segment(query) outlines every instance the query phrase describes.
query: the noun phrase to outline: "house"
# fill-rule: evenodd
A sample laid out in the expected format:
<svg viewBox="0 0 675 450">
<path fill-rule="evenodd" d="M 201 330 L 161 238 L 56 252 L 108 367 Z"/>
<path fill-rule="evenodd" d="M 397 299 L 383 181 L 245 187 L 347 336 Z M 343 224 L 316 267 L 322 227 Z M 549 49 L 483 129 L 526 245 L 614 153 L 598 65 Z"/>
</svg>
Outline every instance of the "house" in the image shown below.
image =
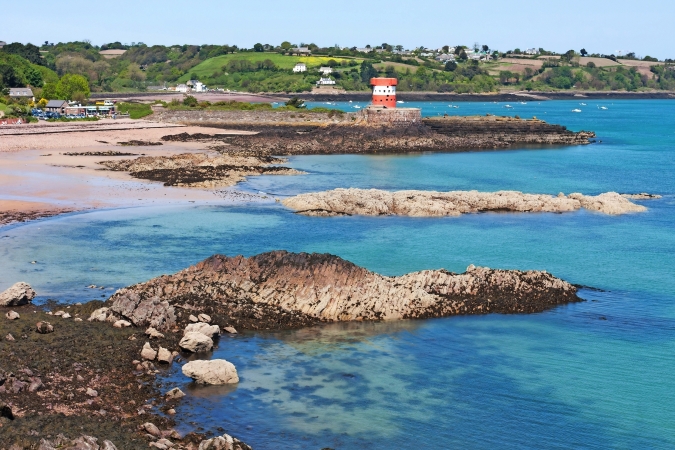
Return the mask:
<svg viewBox="0 0 675 450">
<path fill-rule="evenodd" d="M 535 55 L 539 54 L 539 50 L 535 48 L 531 48 L 524 51 L 524 53 L 528 55 Z"/>
<path fill-rule="evenodd" d="M 319 71 L 322 75 L 327 75 L 331 74 L 333 70 L 332 69 L 331 67 L 321 67 L 320 66 Z"/>
<path fill-rule="evenodd" d="M 204 84 L 197 80 L 190 80 L 186 82 L 186 85 L 194 92 L 206 92 L 208 88 Z"/>
<path fill-rule="evenodd" d="M 53 112 L 61 114 L 65 114 L 66 110 L 69 106 L 68 102 L 64 100 L 50 100 L 45 107 L 45 111 L 49 112 Z"/>
<path fill-rule="evenodd" d="M 176 86 L 175 91 L 178 92 L 186 93 L 190 91 L 190 88 L 186 85 L 188 84 L 178 84 L 180 85 Z"/>
<path fill-rule="evenodd" d="M 10 98 L 17 99 L 33 99 L 34 101 L 34 96 L 32 90 L 28 87 L 24 87 L 26 88 L 10 88 L 9 90 L 9 94 Z"/>
<path fill-rule="evenodd" d="M 363 48 L 358 48 L 358 47 L 355 49 L 357 52 L 368 53 L 372 51 L 374 50 L 372 49 L 367 47 Z"/>
<path fill-rule="evenodd" d="M 290 49 L 290 53 L 291 55 L 295 54 L 300 56 L 304 55 L 306 56 L 311 54 L 311 52 L 308 47 L 296 47 L 298 48 L 294 48 Z"/>
<path fill-rule="evenodd" d="M 317 80 L 317 86 L 328 85 L 334 85 L 336 84 L 335 80 L 326 77 L 322 77 L 318 82 Z"/>
<path fill-rule="evenodd" d="M 5 41 L 0 41 L 0 49 L 1 49 L 6 45 L 7 45 Z"/>
<path fill-rule="evenodd" d="M 453 54 L 442 54 L 434 58 L 437 60 L 444 63 L 445 62 L 454 61 L 455 59 L 455 55 Z"/>
<path fill-rule="evenodd" d="M 305 63 L 297 63 L 293 69 L 293 71 L 294 73 L 305 72 L 307 71 L 307 67 Z"/>
</svg>

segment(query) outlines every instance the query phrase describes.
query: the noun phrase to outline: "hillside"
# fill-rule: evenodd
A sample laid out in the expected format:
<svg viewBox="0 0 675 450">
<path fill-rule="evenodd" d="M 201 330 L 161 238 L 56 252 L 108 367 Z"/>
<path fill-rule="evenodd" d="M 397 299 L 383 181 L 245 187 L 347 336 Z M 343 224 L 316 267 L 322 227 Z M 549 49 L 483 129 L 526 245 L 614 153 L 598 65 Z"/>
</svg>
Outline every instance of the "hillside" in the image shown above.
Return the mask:
<svg viewBox="0 0 675 450">
<path fill-rule="evenodd" d="M 0 51 L 0 90 L 13 87 L 22 87 L 29 85 L 36 87 L 42 87 L 45 82 L 54 81 L 57 77 L 56 73 L 46 67 L 30 63 L 30 62 L 21 56 Z"/>
</svg>

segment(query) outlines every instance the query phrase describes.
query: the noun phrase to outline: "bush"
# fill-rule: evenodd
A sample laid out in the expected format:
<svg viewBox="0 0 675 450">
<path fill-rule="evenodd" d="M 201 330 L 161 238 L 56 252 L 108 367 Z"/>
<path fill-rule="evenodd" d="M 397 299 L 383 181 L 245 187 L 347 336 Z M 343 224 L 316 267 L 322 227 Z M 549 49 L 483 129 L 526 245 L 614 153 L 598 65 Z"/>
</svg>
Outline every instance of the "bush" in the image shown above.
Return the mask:
<svg viewBox="0 0 675 450">
<path fill-rule="evenodd" d="M 186 96 L 182 102 L 184 106 L 190 107 L 194 107 L 198 106 L 198 100 L 193 96 Z"/>
<path fill-rule="evenodd" d="M 594 62 L 590 61 L 591 62 L 588 62 L 586 66 L 591 69 L 596 68 L 596 64 Z"/>
</svg>

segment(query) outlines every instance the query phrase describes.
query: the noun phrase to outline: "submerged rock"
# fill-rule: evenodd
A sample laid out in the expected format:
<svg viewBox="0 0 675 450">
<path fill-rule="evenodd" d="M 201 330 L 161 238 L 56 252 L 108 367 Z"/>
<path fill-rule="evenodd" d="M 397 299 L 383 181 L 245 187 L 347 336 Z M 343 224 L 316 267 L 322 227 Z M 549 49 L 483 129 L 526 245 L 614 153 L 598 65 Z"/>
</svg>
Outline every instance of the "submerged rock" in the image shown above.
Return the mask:
<svg viewBox="0 0 675 450">
<path fill-rule="evenodd" d="M 422 217 L 457 216 L 464 214 L 490 211 L 503 212 L 568 212 L 584 208 L 609 214 L 620 214 L 645 211 L 645 207 L 631 202 L 625 197 L 613 192 L 601 194 L 597 196 L 587 196 L 576 193 L 566 196 L 561 193 L 556 196 L 545 194 L 528 194 L 516 191 L 481 192 L 475 191 L 456 191 L 444 192 L 409 190 L 393 192 L 374 189 L 343 189 L 339 188 L 329 191 L 301 194 L 281 201 L 284 205 L 303 215 L 316 216 L 351 215 L 364 215 L 371 216 L 392 215 Z"/>
<path fill-rule="evenodd" d="M 239 378 L 235 366 L 226 360 L 218 359 L 213 360 L 200 360 L 192 361 L 184 365 L 182 369 L 183 374 L 195 380 L 198 384 L 221 385 L 239 383 Z"/>
<path fill-rule="evenodd" d="M 30 303 L 35 298 L 36 294 L 35 292 L 29 284 L 22 282 L 18 282 L 11 286 L 11 287 L 0 294 L 0 306 L 21 306 Z"/>
</svg>

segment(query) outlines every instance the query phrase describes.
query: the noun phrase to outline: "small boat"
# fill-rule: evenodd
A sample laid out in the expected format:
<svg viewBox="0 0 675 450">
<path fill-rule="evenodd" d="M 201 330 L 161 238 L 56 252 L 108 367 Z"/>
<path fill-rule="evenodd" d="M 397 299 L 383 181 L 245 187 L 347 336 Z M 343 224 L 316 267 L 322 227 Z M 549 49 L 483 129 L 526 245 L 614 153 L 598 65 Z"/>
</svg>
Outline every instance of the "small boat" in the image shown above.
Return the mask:
<svg viewBox="0 0 675 450">
<path fill-rule="evenodd" d="M 601 110 L 608 110 L 608 108 L 604 106 L 600 107 Z"/>
<path fill-rule="evenodd" d="M 352 103 L 352 100 L 349 100 L 349 103 Z"/>
<path fill-rule="evenodd" d="M 401 104 L 405 102 L 403 101 L 399 101 L 401 100 L 397 101 L 397 103 L 401 103 Z"/>
<path fill-rule="evenodd" d="M 521 105 L 525 105 L 528 103 L 524 102 L 520 102 Z"/>
<path fill-rule="evenodd" d="M 509 109 L 514 107 L 512 107 L 512 106 L 507 104 L 507 105 L 504 106 L 504 107 Z"/>
<path fill-rule="evenodd" d="M 357 105 L 355 105 L 354 108 L 356 109 L 360 109 L 361 107 Z"/>
<path fill-rule="evenodd" d="M 579 109 L 573 109 L 572 112 L 579 113 L 583 111 Z"/>
<path fill-rule="evenodd" d="M 457 109 L 460 107 L 458 106 L 452 106 L 453 108 Z"/>
<path fill-rule="evenodd" d="M 588 106 L 584 103 L 580 103 L 581 106 Z"/>
</svg>

